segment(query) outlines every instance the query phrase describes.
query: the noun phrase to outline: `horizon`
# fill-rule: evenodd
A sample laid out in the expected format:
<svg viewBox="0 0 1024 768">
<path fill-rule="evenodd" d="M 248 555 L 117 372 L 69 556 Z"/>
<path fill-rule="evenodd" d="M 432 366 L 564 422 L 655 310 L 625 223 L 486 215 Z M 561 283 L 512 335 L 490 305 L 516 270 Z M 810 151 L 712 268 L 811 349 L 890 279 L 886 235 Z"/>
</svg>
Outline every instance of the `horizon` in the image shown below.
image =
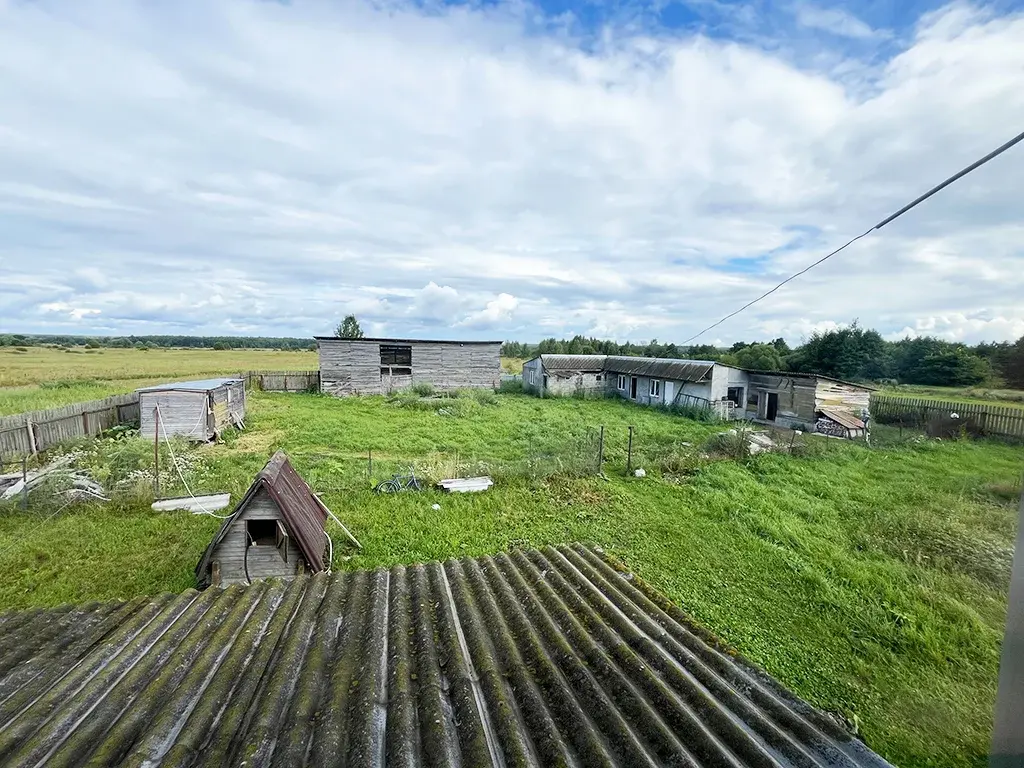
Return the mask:
<svg viewBox="0 0 1024 768">
<path fill-rule="evenodd" d="M 129 336 L 167 335 L 304 338 L 328 334 L 345 314 L 356 314 L 372 337 L 686 339 L 1012 137 L 1024 124 L 1024 1 L 884 3 L 733 0 L 449 4 L 230 0 L 216 4 L 52 0 L 49 4 L 0 2 L 0 264 L 0 323 L 34 335 Z M 729 347 L 728 339 L 797 341 L 857 320 L 889 341 L 924 335 L 973 345 L 1024 337 L 1024 230 L 1017 186 L 1024 173 L 1024 147 L 1018 146 L 693 343 Z"/>
</svg>

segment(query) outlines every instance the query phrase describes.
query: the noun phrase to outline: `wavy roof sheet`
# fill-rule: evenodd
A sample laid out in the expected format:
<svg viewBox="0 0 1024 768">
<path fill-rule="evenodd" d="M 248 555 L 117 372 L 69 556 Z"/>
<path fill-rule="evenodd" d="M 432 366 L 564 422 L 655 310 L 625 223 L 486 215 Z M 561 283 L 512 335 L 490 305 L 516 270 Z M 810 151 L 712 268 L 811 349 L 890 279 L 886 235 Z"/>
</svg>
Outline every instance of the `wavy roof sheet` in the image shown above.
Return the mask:
<svg viewBox="0 0 1024 768">
<path fill-rule="evenodd" d="M 678 381 L 697 382 L 706 380 L 710 376 L 715 364 L 711 361 L 703 361 L 661 358 L 618 356 L 609 356 L 604 367 L 611 372 L 632 375 L 669 379 Z"/>
<path fill-rule="evenodd" d="M 540 357 L 545 370 L 555 372 L 580 372 L 599 373 L 603 371 L 605 366 L 606 355 L 565 354 L 544 354 Z"/>
<path fill-rule="evenodd" d="M 884 766 L 888 765 L 830 719 L 790 695 L 765 675 L 704 641 L 668 602 L 614 569 L 595 549 L 577 545 L 383 570 L 328 574 L 130 601 L 14 613 L 0 617 L 0 762 L 4 765 L 81 765 L 508 766 Z"/>
</svg>

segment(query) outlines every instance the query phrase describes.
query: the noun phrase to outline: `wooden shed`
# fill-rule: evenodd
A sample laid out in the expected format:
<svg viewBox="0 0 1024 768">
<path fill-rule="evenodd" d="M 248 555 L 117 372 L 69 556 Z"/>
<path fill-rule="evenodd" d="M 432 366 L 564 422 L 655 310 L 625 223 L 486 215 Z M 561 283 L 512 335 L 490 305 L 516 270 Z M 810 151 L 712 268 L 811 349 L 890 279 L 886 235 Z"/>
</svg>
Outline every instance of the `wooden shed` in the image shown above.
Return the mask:
<svg viewBox="0 0 1024 768">
<path fill-rule="evenodd" d="M 164 384 L 139 389 L 140 433 L 143 438 L 153 438 L 157 431 L 158 417 L 160 425 L 160 437 L 183 437 L 190 440 L 207 441 L 215 438 L 227 427 L 241 424 L 245 416 L 245 393 L 244 380 L 237 378 L 220 378 Z"/>
<path fill-rule="evenodd" d="M 368 394 L 383 394 L 407 388 L 418 383 L 427 383 L 439 389 L 474 388 L 499 388 L 501 375 L 500 341 L 456 341 L 372 338 L 352 339 L 333 337 L 317 337 L 319 357 L 321 391 L 337 396 Z"/>
<path fill-rule="evenodd" d="M 241 583 L 246 584 L 261 578 L 287 578 L 306 573 L 325 571 L 329 566 L 325 556 L 327 538 L 325 532 L 326 510 L 303 479 L 295 472 L 284 451 L 277 451 L 261 471 L 233 512 L 225 520 L 204 553 L 195 570 L 199 588 Z"/>
</svg>

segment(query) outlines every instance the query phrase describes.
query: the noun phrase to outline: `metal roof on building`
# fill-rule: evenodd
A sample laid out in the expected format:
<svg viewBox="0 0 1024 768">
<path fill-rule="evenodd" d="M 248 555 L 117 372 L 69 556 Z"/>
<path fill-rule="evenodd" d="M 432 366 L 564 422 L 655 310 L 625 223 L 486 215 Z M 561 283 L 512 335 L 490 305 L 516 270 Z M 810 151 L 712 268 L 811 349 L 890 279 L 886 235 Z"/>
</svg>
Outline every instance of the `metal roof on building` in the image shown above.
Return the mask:
<svg viewBox="0 0 1024 768">
<path fill-rule="evenodd" d="M 241 383 L 242 379 L 235 377 L 230 378 L 219 378 L 189 381 L 168 383 L 141 388 L 136 391 L 141 392 L 150 392 L 171 390 L 180 391 L 210 391 L 229 384 Z"/>
<path fill-rule="evenodd" d="M 574 545 L 441 563 L 306 577 L 108 604 L 9 613 L 0 618 L 0 763 L 7 765 L 95 765 L 638 766 L 888 766 L 827 716 L 798 700 L 761 672 L 705 641 L 678 610 L 639 581 L 612 568 L 597 549 Z"/>
<path fill-rule="evenodd" d="M 251 500 L 261 489 L 265 489 L 280 509 L 284 523 L 300 550 L 311 572 L 319 572 L 327 569 L 324 561 L 326 512 L 304 480 L 300 477 L 291 465 L 285 452 L 279 449 L 259 473 L 245 495 L 229 516 L 225 518 L 219 530 L 210 543 L 196 567 L 195 572 L 199 585 L 204 588 L 209 584 L 209 565 L 218 544 L 222 541 L 237 518 L 246 508 Z"/>
<path fill-rule="evenodd" d="M 315 341 L 350 342 L 362 342 L 383 343 L 387 344 L 394 343 L 408 344 L 421 343 L 446 344 L 469 345 L 484 345 L 503 344 L 503 341 L 456 340 L 420 339 L 392 338 L 367 337 L 357 338 L 346 338 L 334 336 L 314 336 Z"/>
<path fill-rule="evenodd" d="M 569 354 L 543 354 L 539 356 L 545 371 L 564 371 L 600 373 L 605 369 L 606 355 Z"/>
<path fill-rule="evenodd" d="M 661 358 L 618 356 L 608 356 L 605 367 L 610 372 L 667 379 L 679 381 L 696 382 L 705 380 L 711 373 L 715 365 L 713 361 L 703 361 Z"/>
</svg>

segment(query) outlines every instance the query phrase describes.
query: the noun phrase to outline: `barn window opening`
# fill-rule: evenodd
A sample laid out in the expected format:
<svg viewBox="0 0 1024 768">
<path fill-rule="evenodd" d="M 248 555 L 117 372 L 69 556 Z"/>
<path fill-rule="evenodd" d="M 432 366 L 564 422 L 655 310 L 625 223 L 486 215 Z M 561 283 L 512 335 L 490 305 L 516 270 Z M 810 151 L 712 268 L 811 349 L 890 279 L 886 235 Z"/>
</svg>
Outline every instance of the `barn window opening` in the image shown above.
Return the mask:
<svg viewBox="0 0 1024 768">
<path fill-rule="evenodd" d="M 744 387 L 729 387 L 727 390 L 727 400 L 733 402 L 736 407 L 742 407 L 744 403 L 743 393 Z"/>
<path fill-rule="evenodd" d="M 412 347 L 408 345 L 380 344 L 380 372 L 382 378 L 393 376 L 410 376 L 412 372 Z"/>
<path fill-rule="evenodd" d="M 276 547 L 278 543 L 278 521 L 271 519 L 267 520 L 246 520 L 246 529 L 251 544 L 255 546 L 263 546 Z"/>
</svg>

